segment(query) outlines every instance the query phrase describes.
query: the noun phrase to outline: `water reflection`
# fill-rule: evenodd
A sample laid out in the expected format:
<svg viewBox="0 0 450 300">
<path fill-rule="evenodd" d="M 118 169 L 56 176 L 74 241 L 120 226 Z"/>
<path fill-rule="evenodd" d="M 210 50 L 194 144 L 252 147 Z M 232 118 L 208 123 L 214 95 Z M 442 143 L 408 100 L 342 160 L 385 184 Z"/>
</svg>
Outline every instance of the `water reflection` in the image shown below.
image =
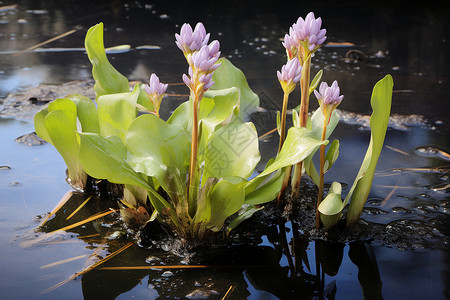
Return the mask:
<svg viewBox="0 0 450 300">
<path fill-rule="evenodd" d="M 99 197 L 94 197 L 73 216 L 73 212 L 89 197 L 81 193 L 73 193 L 69 201 L 56 213 L 55 217 L 41 227 L 42 233 L 23 242 L 22 247 L 63 243 L 75 238 L 83 240 L 92 252 L 82 270 L 72 270 L 80 275 L 84 299 L 114 299 L 131 291 L 133 295 L 144 294 L 152 299 L 169 298 L 174 299 L 204 297 L 211 299 L 221 299 L 232 287 L 232 299 L 256 298 L 261 293 L 283 299 L 334 299 L 341 289 L 339 278 L 347 276 L 338 274 L 345 255 L 358 268 L 358 279 L 365 299 L 382 299 L 382 283 L 376 260 L 369 241 L 353 242 L 347 244 L 320 240 L 312 241 L 300 231 L 299 223 L 279 219 L 277 224 L 267 224 L 262 235 L 253 237 L 255 244 L 227 245 L 214 245 L 213 249 L 197 248 L 180 256 L 175 253 L 164 251 L 164 239 L 150 243 L 152 247 L 147 250 L 136 245 L 129 248 L 93 269 L 83 274 L 92 264 L 104 259 L 133 239 L 134 232 L 124 230 L 124 225 L 117 216 L 111 215 L 88 224 L 67 230 L 68 234 L 53 234 L 61 227 L 79 222 L 112 205 Z M 205 267 L 192 269 L 190 265 L 204 265 Z M 186 265 L 186 255 L 190 256 Z"/>
</svg>

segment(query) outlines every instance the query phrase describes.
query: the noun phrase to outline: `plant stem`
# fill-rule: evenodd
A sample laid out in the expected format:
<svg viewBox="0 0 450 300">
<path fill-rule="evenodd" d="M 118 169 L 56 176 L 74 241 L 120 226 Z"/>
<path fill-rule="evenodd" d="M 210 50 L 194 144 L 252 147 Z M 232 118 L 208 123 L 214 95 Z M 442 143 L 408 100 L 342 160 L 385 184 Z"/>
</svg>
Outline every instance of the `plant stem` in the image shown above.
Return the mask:
<svg viewBox="0 0 450 300">
<path fill-rule="evenodd" d="M 279 144 L 278 153 L 280 152 L 284 142 L 286 134 L 286 116 L 288 101 L 289 95 L 288 93 L 284 93 L 283 102 L 282 113 L 281 117 L 280 132 L 280 137 Z"/>
<path fill-rule="evenodd" d="M 280 129 L 280 138 L 279 143 L 278 154 L 281 150 L 285 139 L 286 133 L 286 116 L 288 101 L 289 95 L 290 94 L 285 92 L 284 94 L 282 111 Z M 277 198 L 277 203 L 281 203 L 282 199 L 284 198 L 286 189 L 289 182 L 291 170 L 291 167 L 288 167 L 285 172 L 283 181 L 282 186 Z"/>
<path fill-rule="evenodd" d="M 325 145 L 321 145 L 320 150 L 320 161 L 319 182 L 319 190 L 317 202 L 316 213 L 316 228 L 320 228 L 320 216 L 319 209 L 318 209 L 323 197 L 324 179 L 324 174 L 325 152 Z M 322 131 L 322 135 L 321 139 L 323 142 L 326 138 L 326 130 L 328 122 L 328 117 L 325 117 Z"/>
<path fill-rule="evenodd" d="M 302 75 L 300 80 L 301 94 L 301 99 L 300 110 L 299 115 L 300 127 L 307 127 L 307 122 L 309 106 L 309 100 L 310 76 L 311 56 L 308 56 L 303 65 L 302 71 Z M 292 199 L 298 195 L 302 173 L 303 161 L 300 161 L 295 167 L 291 185 L 292 185 L 291 198 Z"/>
<path fill-rule="evenodd" d="M 188 193 L 187 195 L 188 201 L 195 198 L 197 186 L 196 185 L 197 164 L 198 140 L 198 95 L 194 91 L 193 96 L 193 122 L 192 127 L 191 146 L 190 165 L 189 170 L 188 189 Z"/>
</svg>

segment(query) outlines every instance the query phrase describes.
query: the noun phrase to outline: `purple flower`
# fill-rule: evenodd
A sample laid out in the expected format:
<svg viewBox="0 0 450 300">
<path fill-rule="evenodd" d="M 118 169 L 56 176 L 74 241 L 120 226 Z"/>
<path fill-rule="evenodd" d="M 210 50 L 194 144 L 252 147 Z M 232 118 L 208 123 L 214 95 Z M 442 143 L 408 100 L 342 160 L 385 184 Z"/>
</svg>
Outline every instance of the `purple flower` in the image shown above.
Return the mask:
<svg viewBox="0 0 450 300">
<path fill-rule="evenodd" d="M 299 17 L 296 23 L 293 24 L 290 29 L 289 34 L 288 42 L 286 42 L 286 36 L 283 45 L 285 45 L 286 49 L 289 50 L 286 46 L 292 45 L 298 48 L 305 45 L 307 49 L 311 52 L 315 51 L 323 44 L 326 39 L 326 29 L 321 29 L 322 21 L 320 17 L 315 19 L 314 13 L 310 12 L 305 19 Z"/>
<path fill-rule="evenodd" d="M 167 89 L 168 85 L 169 84 L 164 84 L 160 83 L 160 81 L 157 75 L 153 73 L 154 74 L 151 74 L 149 82 L 149 86 L 146 85 L 145 88 L 146 92 L 150 95 L 161 95 L 165 93 Z"/>
<path fill-rule="evenodd" d="M 302 67 L 298 59 L 297 58 L 293 58 L 293 59 L 289 61 L 284 65 L 282 67 L 281 72 L 277 70 L 277 74 L 279 81 L 284 81 L 288 83 L 292 82 L 294 83 L 298 83 L 300 79 L 301 75 Z"/>
<path fill-rule="evenodd" d="M 219 42 L 215 40 L 209 45 L 205 45 L 198 51 L 193 52 L 190 58 L 191 62 L 188 71 L 189 76 L 184 73 L 182 77 L 184 83 L 193 90 L 197 90 L 200 85 L 204 92 L 211 87 L 215 83 L 212 79 L 213 73 L 221 64 L 217 62 L 220 56 L 220 46 Z"/>
<path fill-rule="evenodd" d="M 297 46 L 291 36 L 287 34 L 285 34 L 284 40 L 282 43 L 282 44 L 286 49 L 288 56 L 288 58 L 289 60 L 297 56 L 298 51 Z M 291 30 L 292 32 L 292 29 Z"/>
<path fill-rule="evenodd" d="M 168 86 L 168 84 L 164 84 L 160 83 L 160 81 L 157 75 L 153 73 L 150 77 L 149 84 L 150 85 L 145 85 L 145 90 L 148 95 L 149 98 L 153 105 L 154 109 L 154 114 L 159 117 L 159 111 L 160 105 Z"/>
<path fill-rule="evenodd" d="M 315 89 L 314 92 L 315 95 L 318 100 L 321 107 L 326 106 L 330 106 L 334 107 L 334 108 L 340 104 L 344 96 L 342 95 L 338 95 L 340 94 L 340 90 L 337 81 L 333 81 L 332 85 L 330 87 L 326 82 L 322 82 L 319 88 L 319 92 L 318 93 Z"/>
<path fill-rule="evenodd" d="M 193 31 L 192 28 L 189 24 L 185 23 L 182 27 L 179 34 L 175 34 L 176 41 L 176 45 L 185 53 L 189 53 L 200 50 L 204 46 L 208 43 L 210 35 L 206 33 L 206 30 L 203 24 L 199 22 Z"/>
<path fill-rule="evenodd" d="M 297 57 L 295 57 L 287 62 L 286 64 L 282 66 L 281 71 L 277 71 L 277 76 L 279 80 L 284 92 L 288 93 L 292 92 L 295 88 L 296 83 L 300 81 L 302 70 L 302 66 L 300 62 Z"/>
<path fill-rule="evenodd" d="M 208 46 L 203 46 L 200 50 L 193 53 L 191 58 L 194 67 L 199 69 L 204 72 L 214 71 L 216 69 L 221 65 L 214 65 L 220 57 L 220 44 L 216 39 Z"/>
</svg>

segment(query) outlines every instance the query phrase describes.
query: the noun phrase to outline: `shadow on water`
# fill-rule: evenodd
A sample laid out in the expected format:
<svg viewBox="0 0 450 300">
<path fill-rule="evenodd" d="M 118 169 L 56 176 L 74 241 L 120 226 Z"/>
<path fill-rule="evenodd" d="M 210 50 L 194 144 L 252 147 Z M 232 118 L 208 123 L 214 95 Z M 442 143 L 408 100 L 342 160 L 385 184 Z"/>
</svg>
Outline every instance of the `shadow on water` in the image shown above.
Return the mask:
<svg viewBox="0 0 450 300">
<path fill-rule="evenodd" d="M 165 1 L 82 1 L 72 2 L 23 0 L 0 2 L 0 228 L 3 233 L 0 237 L 0 285 L 4 299 L 113 299 L 138 298 L 221 299 L 229 292 L 227 299 L 397 299 L 450 298 L 448 284 L 450 278 L 448 249 L 449 225 L 449 121 L 447 97 L 449 93 L 448 9 L 431 5 L 401 5 L 381 2 L 359 6 L 351 2 L 288 2 L 283 5 L 275 1 L 217 1 L 213 3 Z M 370 112 L 369 97 L 374 83 L 389 72 L 394 78 L 393 114 L 371 193 L 364 211 L 358 238 L 335 238 L 333 231 L 328 235 L 306 228 L 301 218 L 289 222 L 263 218 L 263 229 L 252 231 L 255 221 L 234 233 L 248 242 L 190 253 L 191 262 L 217 267 L 196 269 L 186 267 L 186 256 L 173 250 L 173 241 L 167 240 L 148 248 L 135 244 L 97 268 L 44 295 L 40 292 L 84 269 L 86 262 L 95 262 L 135 240 L 135 232 L 125 230 L 116 213 L 52 235 L 48 233 L 116 205 L 114 201 L 94 197 L 70 219 L 65 220 L 89 195 L 74 193 L 72 201 L 45 225 L 42 232 L 34 231 L 45 215 L 70 188 L 64 180 L 65 165 L 56 150 L 47 144 L 32 147 L 13 141 L 18 137 L 34 131 L 29 114 L 21 121 L 13 119 L 10 110 L 40 109 L 28 97 L 21 103 L 17 99 L 31 87 L 45 90 L 44 84 L 60 85 L 72 80 L 91 81 L 91 67 L 82 48 L 85 31 L 93 24 L 105 22 L 105 46 L 130 44 L 130 51 L 109 54 L 112 64 L 131 80 L 147 81 L 149 74 L 156 72 L 163 82 L 178 83 L 186 69 L 184 59 L 174 44 L 174 34 L 184 22 L 194 23 L 202 21 L 214 39 L 220 39 L 222 54 L 244 71 L 252 88 L 260 97 L 262 110 L 252 116 L 260 135 L 274 128 L 276 112 L 281 105 L 281 92 L 275 75 L 286 58 L 279 40 L 299 16 L 305 16 L 310 10 L 321 16 L 330 42 L 337 43 L 348 42 L 351 46 L 324 45 L 316 55 L 312 73 L 324 68 L 324 81 L 338 80 L 344 95 L 342 122 L 334 133 L 341 141 L 340 158 L 327 175 L 326 179 L 340 178 L 346 193 L 358 170 L 370 136 L 366 126 Z M 271 135 L 260 142 L 263 162 L 276 153 L 277 136 Z M 77 32 L 28 53 L 14 56 L 17 52 L 73 29 Z M 163 101 L 165 116 L 182 101 L 174 96 Z M 126 266 L 162 267 L 158 269 L 114 270 L 108 268 Z M 168 92 L 187 93 L 184 89 L 175 87 Z M 164 266 L 180 266 L 173 270 Z M 294 99 L 289 106 L 298 106 Z M 312 109 L 318 104 L 311 100 Z"/>
</svg>

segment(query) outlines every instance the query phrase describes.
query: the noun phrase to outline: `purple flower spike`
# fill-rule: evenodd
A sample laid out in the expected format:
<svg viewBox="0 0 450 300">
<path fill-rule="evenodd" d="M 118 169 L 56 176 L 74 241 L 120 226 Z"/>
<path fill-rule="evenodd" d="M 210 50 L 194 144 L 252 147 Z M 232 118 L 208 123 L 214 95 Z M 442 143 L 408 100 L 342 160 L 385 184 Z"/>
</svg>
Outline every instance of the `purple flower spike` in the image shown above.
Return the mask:
<svg viewBox="0 0 450 300">
<path fill-rule="evenodd" d="M 204 72 L 209 72 L 215 63 L 216 63 L 220 56 L 220 46 L 219 42 L 215 40 L 208 46 L 203 46 L 200 50 L 193 53 L 192 56 L 192 62 L 194 67 L 199 69 Z M 215 67 L 214 71 L 218 67 Z"/>
<path fill-rule="evenodd" d="M 300 81 L 302 70 L 302 66 L 299 60 L 295 57 L 287 62 L 286 64 L 282 66 L 281 72 L 277 70 L 277 76 L 279 81 L 282 86 L 284 93 L 288 93 L 292 92 L 295 88 L 296 83 Z"/>
<path fill-rule="evenodd" d="M 192 28 L 189 24 L 185 23 L 182 27 L 179 34 L 175 34 L 176 41 L 176 45 L 185 53 L 189 53 L 200 50 L 204 46 L 208 43 L 210 35 L 209 33 L 206 33 L 206 30 L 203 24 L 199 22 L 193 31 Z"/>
<path fill-rule="evenodd" d="M 322 103 L 325 105 L 331 105 L 336 106 L 340 104 L 343 99 L 344 95 L 339 95 L 340 93 L 340 89 L 336 80 L 335 80 L 329 88 L 328 83 L 322 82 L 319 88 L 319 92 L 318 93 L 315 89 L 314 93 L 320 103 Z"/>
<path fill-rule="evenodd" d="M 192 90 L 198 91 L 202 90 L 203 92 L 210 88 L 215 82 L 212 80 L 213 72 L 221 65 L 217 62 L 220 56 L 220 43 L 215 40 L 209 45 L 205 45 L 198 51 L 193 52 L 191 56 L 190 55 L 191 64 L 189 67 L 188 72 L 189 76 L 184 73 L 182 78 L 185 84 Z"/>
<path fill-rule="evenodd" d="M 281 72 L 277 71 L 278 80 L 283 81 L 296 83 L 299 82 L 301 75 L 302 67 L 298 59 L 297 58 L 293 58 L 293 59 L 289 61 L 284 65 L 282 67 Z"/>
<path fill-rule="evenodd" d="M 148 94 L 153 95 L 161 95 L 165 93 L 167 89 L 168 85 L 169 84 L 164 84 L 160 83 L 160 81 L 157 75 L 153 73 L 150 77 L 149 86 L 145 86 L 145 89 Z"/>
<path fill-rule="evenodd" d="M 310 12 L 305 19 L 299 17 L 296 23 L 291 26 L 289 33 L 290 44 L 298 48 L 304 45 L 310 52 L 314 52 L 323 44 L 326 39 L 326 29 L 321 29 L 322 21 L 320 17 L 316 19 L 314 13 Z M 286 43 L 286 36 L 285 39 L 285 46 L 287 50 L 291 50 L 286 47 L 289 43 Z"/>
<path fill-rule="evenodd" d="M 159 111 L 160 105 L 168 86 L 168 84 L 164 84 L 160 83 L 160 81 L 157 75 L 153 73 L 150 77 L 149 84 L 150 85 L 145 85 L 145 90 L 148 95 L 149 98 L 153 105 L 154 109 L 154 114 L 159 117 Z"/>
</svg>

